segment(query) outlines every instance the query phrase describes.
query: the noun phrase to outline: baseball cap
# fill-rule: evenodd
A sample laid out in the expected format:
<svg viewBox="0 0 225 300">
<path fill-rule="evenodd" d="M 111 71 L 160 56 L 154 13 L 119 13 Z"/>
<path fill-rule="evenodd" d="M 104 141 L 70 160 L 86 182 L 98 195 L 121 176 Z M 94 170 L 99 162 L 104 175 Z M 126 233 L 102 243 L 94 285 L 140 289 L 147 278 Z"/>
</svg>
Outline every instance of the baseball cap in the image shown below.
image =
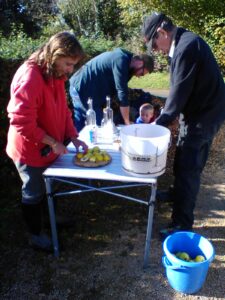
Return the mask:
<svg viewBox="0 0 225 300">
<path fill-rule="evenodd" d="M 149 16 L 146 17 L 143 24 L 142 29 L 142 33 L 143 35 L 146 39 L 148 43 L 148 49 L 150 48 L 151 51 L 152 44 L 152 40 L 157 30 L 157 29 L 161 24 L 165 17 L 165 14 L 161 13 L 154 12 Z"/>
</svg>

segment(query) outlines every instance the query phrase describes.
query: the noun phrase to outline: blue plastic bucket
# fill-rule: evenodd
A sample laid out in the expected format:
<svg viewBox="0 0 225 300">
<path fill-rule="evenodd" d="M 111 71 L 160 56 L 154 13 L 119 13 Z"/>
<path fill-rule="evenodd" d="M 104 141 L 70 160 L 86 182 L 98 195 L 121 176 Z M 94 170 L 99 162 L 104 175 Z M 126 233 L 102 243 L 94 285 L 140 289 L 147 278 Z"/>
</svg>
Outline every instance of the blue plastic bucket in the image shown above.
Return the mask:
<svg viewBox="0 0 225 300">
<path fill-rule="evenodd" d="M 209 266 L 213 259 L 215 254 L 214 249 L 212 245 L 207 239 L 200 235 L 192 232 L 186 232 L 184 231 L 175 233 L 167 237 L 163 244 L 163 248 L 165 255 L 162 259 L 162 263 L 166 269 L 166 274 L 171 287 L 180 292 L 188 294 L 192 294 L 200 290 L 204 283 L 206 278 Z M 194 259 L 197 255 L 202 255 L 205 257 L 205 261 L 201 262 L 190 262 L 184 261 L 178 258 L 174 254 L 178 252 L 185 252 L 189 254 Z"/>
</svg>

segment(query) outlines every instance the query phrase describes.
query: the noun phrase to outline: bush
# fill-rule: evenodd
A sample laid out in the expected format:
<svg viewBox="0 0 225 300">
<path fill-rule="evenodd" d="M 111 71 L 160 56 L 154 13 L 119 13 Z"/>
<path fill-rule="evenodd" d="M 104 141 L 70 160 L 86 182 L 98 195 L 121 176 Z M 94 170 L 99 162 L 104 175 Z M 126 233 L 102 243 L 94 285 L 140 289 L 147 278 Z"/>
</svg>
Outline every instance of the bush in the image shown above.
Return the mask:
<svg viewBox="0 0 225 300">
<path fill-rule="evenodd" d="M 5 152 L 5 148 L 7 137 L 8 125 L 8 121 L 6 109 L 9 100 L 10 94 L 10 84 L 13 76 L 16 70 L 20 64 L 22 60 L 4 60 L 0 57 L 0 67 L 1 67 L 0 71 L 2 75 L 1 74 L 0 81 L 0 117 L 1 121 L 0 134 L 0 151 L 1 153 L 0 168 L 2 176 L 0 177 L 3 179 L 7 177 L 7 174 L 11 174 L 11 171 L 14 167 L 11 162 L 11 160 L 7 157 Z"/>
<path fill-rule="evenodd" d="M 205 30 L 206 40 L 211 47 L 214 54 L 220 67 L 222 73 L 225 75 L 225 54 L 224 56 L 225 50 L 225 18 L 211 18 L 209 16 L 205 26 Z"/>
<path fill-rule="evenodd" d="M 43 41 L 37 40 L 35 40 L 27 36 L 22 30 L 22 28 L 18 29 L 13 25 L 12 33 L 6 38 L 0 31 L 0 57 L 6 59 L 23 59 L 29 56 L 40 44 L 40 42 L 43 43 Z"/>
<path fill-rule="evenodd" d="M 100 37 L 94 39 L 81 36 L 81 37 L 79 40 L 85 52 L 89 58 L 89 59 L 98 55 L 102 53 L 102 52 L 109 51 L 115 48 L 120 47 L 124 47 L 124 42 L 120 39 L 116 39 L 115 41 L 107 39 L 101 36 L 98 36 Z"/>
</svg>

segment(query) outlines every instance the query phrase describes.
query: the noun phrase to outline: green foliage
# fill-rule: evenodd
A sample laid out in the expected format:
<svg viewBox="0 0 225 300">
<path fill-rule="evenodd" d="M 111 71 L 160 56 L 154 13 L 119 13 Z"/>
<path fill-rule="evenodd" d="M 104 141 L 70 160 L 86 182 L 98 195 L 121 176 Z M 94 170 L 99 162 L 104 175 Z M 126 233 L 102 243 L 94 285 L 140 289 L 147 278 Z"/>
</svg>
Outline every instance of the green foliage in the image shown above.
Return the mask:
<svg viewBox="0 0 225 300">
<path fill-rule="evenodd" d="M 120 9 L 117 4 L 116 0 L 85 0 L 81 1 L 75 0 L 59 0 L 57 3 L 61 15 L 67 24 L 73 29 L 75 33 L 79 35 L 83 35 L 87 37 L 95 37 L 102 36 L 110 38 L 115 38 L 122 30 L 122 26 L 120 20 Z"/>
<path fill-rule="evenodd" d="M 51 16 L 55 16 L 57 13 L 57 8 L 56 1 L 54 0 L 20 0 L 20 8 L 21 6 L 23 12 L 26 16 L 26 18 L 31 20 L 35 23 L 37 27 L 42 28 L 48 24 L 49 22 L 49 17 Z"/>
<path fill-rule="evenodd" d="M 71 30 L 64 23 L 60 23 L 58 19 L 52 17 L 48 19 L 51 21 L 48 26 L 45 26 L 42 31 L 41 37 L 35 39 L 29 36 L 25 33 L 22 25 L 18 26 L 15 24 L 11 24 L 11 33 L 7 38 L 0 30 L 0 57 L 7 59 L 25 59 L 39 47 L 48 40 L 51 36 L 60 31 Z"/>
<path fill-rule="evenodd" d="M 138 28 L 140 24 L 140 22 L 145 14 L 149 12 L 149 8 L 147 3 L 146 2 L 148 1 L 136 0 L 117 0 L 117 2 L 121 10 L 122 23 L 127 26 L 131 28 Z"/>
<path fill-rule="evenodd" d="M 224 0 L 210 0 L 212 1 L 204 0 L 172 0 L 174 1 L 168 0 L 161 1 L 155 0 L 117 0 L 118 4 L 122 11 L 121 15 L 123 24 L 134 27 L 140 27 L 143 21 L 144 16 L 148 15 L 154 11 L 162 12 L 166 14 L 172 18 L 177 25 L 186 27 L 198 33 L 204 32 L 203 26 L 205 23 L 205 18 L 210 15 L 210 16 L 221 17 L 224 15 Z"/>
<path fill-rule="evenodd" d="M 204 26 L 205 34 L 206 38 L 205 38 L 208 43 L 211 47 L 216 57 L 222 71 L 224 75 L 225 73 L 225 23 L 225 17 L 221 18 L 217 18 L 211 17 L 209 16 L 205 25 Z"/>
<path fill-rule="evenodd" d="M 46 40 L 50 37 L 58 32 L 63 31 L 71 31 L 71 29 L 62 19 L 55 17 L 49 17 L 49 23 L 44 27 L 43 27 L 40 39 L 44 39 Z"/>
<path fill-rule="evenodd" d="M 41 31 L 49 22 L 49 17 L 56 16 L 58 11 L 56 3 L 57 0 L 45 0 L 39 1 L 41 0 L 0 0 L 0 26 L 1 30 L 5 35 L 9 35 L 11 31 L 11 24 L 15 24 L 19 27 L 22 26 L 25 33 L 29 36 L 36 38 L 40 35 Z"/>
<path fill-rule="evenodd" d="M 95 33 L 96 19 L 95 6 L 93 5 L 93 1 L 89 0 L 81 0 L 83 1 L 75 0 L 60 0 L 56 3 L 60 11 L 60 13 L 69 27 L 72 28 L 75 33 L 80 36 L 81 35 L 88 36 L 90 32 L 91 33 Z"/>
<path fill-rule="evenodd" d="M 1 31 L 0 32 L 0 57 L 7 59 L 16 59 L 25 58 L 29 56 L 40 44 L 40 40 L 35 40 L 27 36 L 24 32 L 22 27 L 21 25 L 19 29 L 16 28 L 15 24 L 12 24 L 12 29 L 11 33 L 9 37 L 5 37 Z"/>
<path fill-rule="evenodd" d="M 112 50 L 113 49 L 119 47 L 124 47 L 124 43 L 121 39 L 111 40 L 107 39 L 102 36 L 100 36 L 96 39 L 92 38 L 89 38 L 82 36 L 79 40 L 85 52 L 89 58 L 92 57 L 93 57 L 103 52 Z"/>
<path fill-rule="evenodd" d="M 45 27 L 42 33 L 42 36 L 38 39 L 33 39 L 25 34 L 21 25 L 19 30 L 12 24 L 12 30 L 10 36 L 6 38 L 0 30 L 0 57 L 6 59 L 25 59 L 39 47 L 49 39 L 49 37 L 59 31 L 66 30 L 70 29 L 64 24 L 55 23 L 55 25 Z M 123 42 L 121 38 L 116 38 L 115 40 L 107 39 L 101 35 L 97 38 L 90 38 L 83 36 L 80 37 L 79 40 L 85 52 L 89 58 L 97 55 L 103 52 L 111 50 L 117 47 L 125 47 L 125 43 Z"/>
<path fill-rule="evenodd" d="M 57 0 L 45 0 L 41 1 L 37 0 L 10 0 L 4 2 L 0 20 L 1 29 L 0 54 L 9 58 L 25 57 L 44 41 L 52 35 L 59 31 L 72 29 L 78 37 L 84 36 L 86 38 L 82 38 L 85 50 L 92 56 L 115 47 L 121 46 L 135 53 L 145 52 L 144 46 L 141 34 L 141 27 L 144 16 L 148 15 L 153 11 L 162 11 L 172 18 L 177 25 L 185 27 L 201 35 L 210 45 L 224 73 L 225 73 L 224 50 L 224 23 L 224 1 L 220 0 L 172 0 L 166 0 L 162 1 L 154 0 Z M 165 69 L 166 63 L 164 58 L 157 54 L 156 59 L 156 69 L 159 70 Z M 7 39 L 5 33 L 12 32 Z M 35 40 L 28 39 L 31 35 Z M 90 40 L 86 41 L 87 36 Z"/>
<path fill-rule="evenodd" d="M 122 24 L 120 21 L 120 9 L 118 5 L 116 0 L 98 0 L 96 4 L 97 12 L 97 18 L 100 32 L 106 37 L 112 38 L 116 38 L 116 36 L 120 35 L 123 33 L 123 29 Z"/>
<path fill-rule="evenodd" d="M 141 36 L 141 28 L 144 17 L 154 11 L 162 12 L 171 17 L 175 25 L 182 26 L 202 36 L 208 43 L 211 47 L 214 53 L 223 73 L 225 74 L 225 58 L 224 54 L 225 48 L 225 35 L 224 0 L 210 0 L 212 1 L 204 0 L 173 0 L 175 1 L 167 0 L 162 1 L 154 0 L 116 0 L 121 9 L 121 15 L 123 24 L 130 30 L 134 30 L 134 33 Z M 161 65 L 162 58 L 157 55 L 157 62 Z"/>
</svg>

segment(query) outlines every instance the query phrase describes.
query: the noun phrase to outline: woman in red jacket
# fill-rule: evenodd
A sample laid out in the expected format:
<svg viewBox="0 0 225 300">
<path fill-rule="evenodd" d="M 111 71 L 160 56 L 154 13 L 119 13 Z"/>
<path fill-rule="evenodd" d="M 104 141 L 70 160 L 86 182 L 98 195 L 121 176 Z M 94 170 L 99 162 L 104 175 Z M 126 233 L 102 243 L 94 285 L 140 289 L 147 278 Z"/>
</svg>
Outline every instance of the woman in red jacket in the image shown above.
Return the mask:
<svg viewBox="0 0 225 300">
<path fill-rule="evenodd" d="M 81 46 L 73 34 L 66 32 L 60 32 L 50 38 L 48 42 L 30 56 L 17 71 L 11 83 L 11 97 L 7 109 L 10 121 L 10 125 L 8 133 L 8 141 L 6 151 L 15 164 L 23 183 L 22 188 L 22 206 L 23 216 L 30 233 L 30 244 L 35 247 L 47 250 L 51 250 L 51 243 L 48 237 L 42 233 L 42 203 L 46 193 L 44 181 L 42 174 L 46 167 L 50 165 L 58 156 L 68 152 L 62 141 L 70 138 L 77 150 L 81 146 L 84 150 L 88 150 L 86 144 L 78 139 L 78 134 L 76 129 L 73 124 L 71 113 L 67 105 L 65 90 L 65 81 L 74 70 L 74 66 L 83 58 L 84 54 Z M 46 145 L 51 147 L 50 153 L 46 156 L 41 156 L 41 151 Z"/>
</svg>

